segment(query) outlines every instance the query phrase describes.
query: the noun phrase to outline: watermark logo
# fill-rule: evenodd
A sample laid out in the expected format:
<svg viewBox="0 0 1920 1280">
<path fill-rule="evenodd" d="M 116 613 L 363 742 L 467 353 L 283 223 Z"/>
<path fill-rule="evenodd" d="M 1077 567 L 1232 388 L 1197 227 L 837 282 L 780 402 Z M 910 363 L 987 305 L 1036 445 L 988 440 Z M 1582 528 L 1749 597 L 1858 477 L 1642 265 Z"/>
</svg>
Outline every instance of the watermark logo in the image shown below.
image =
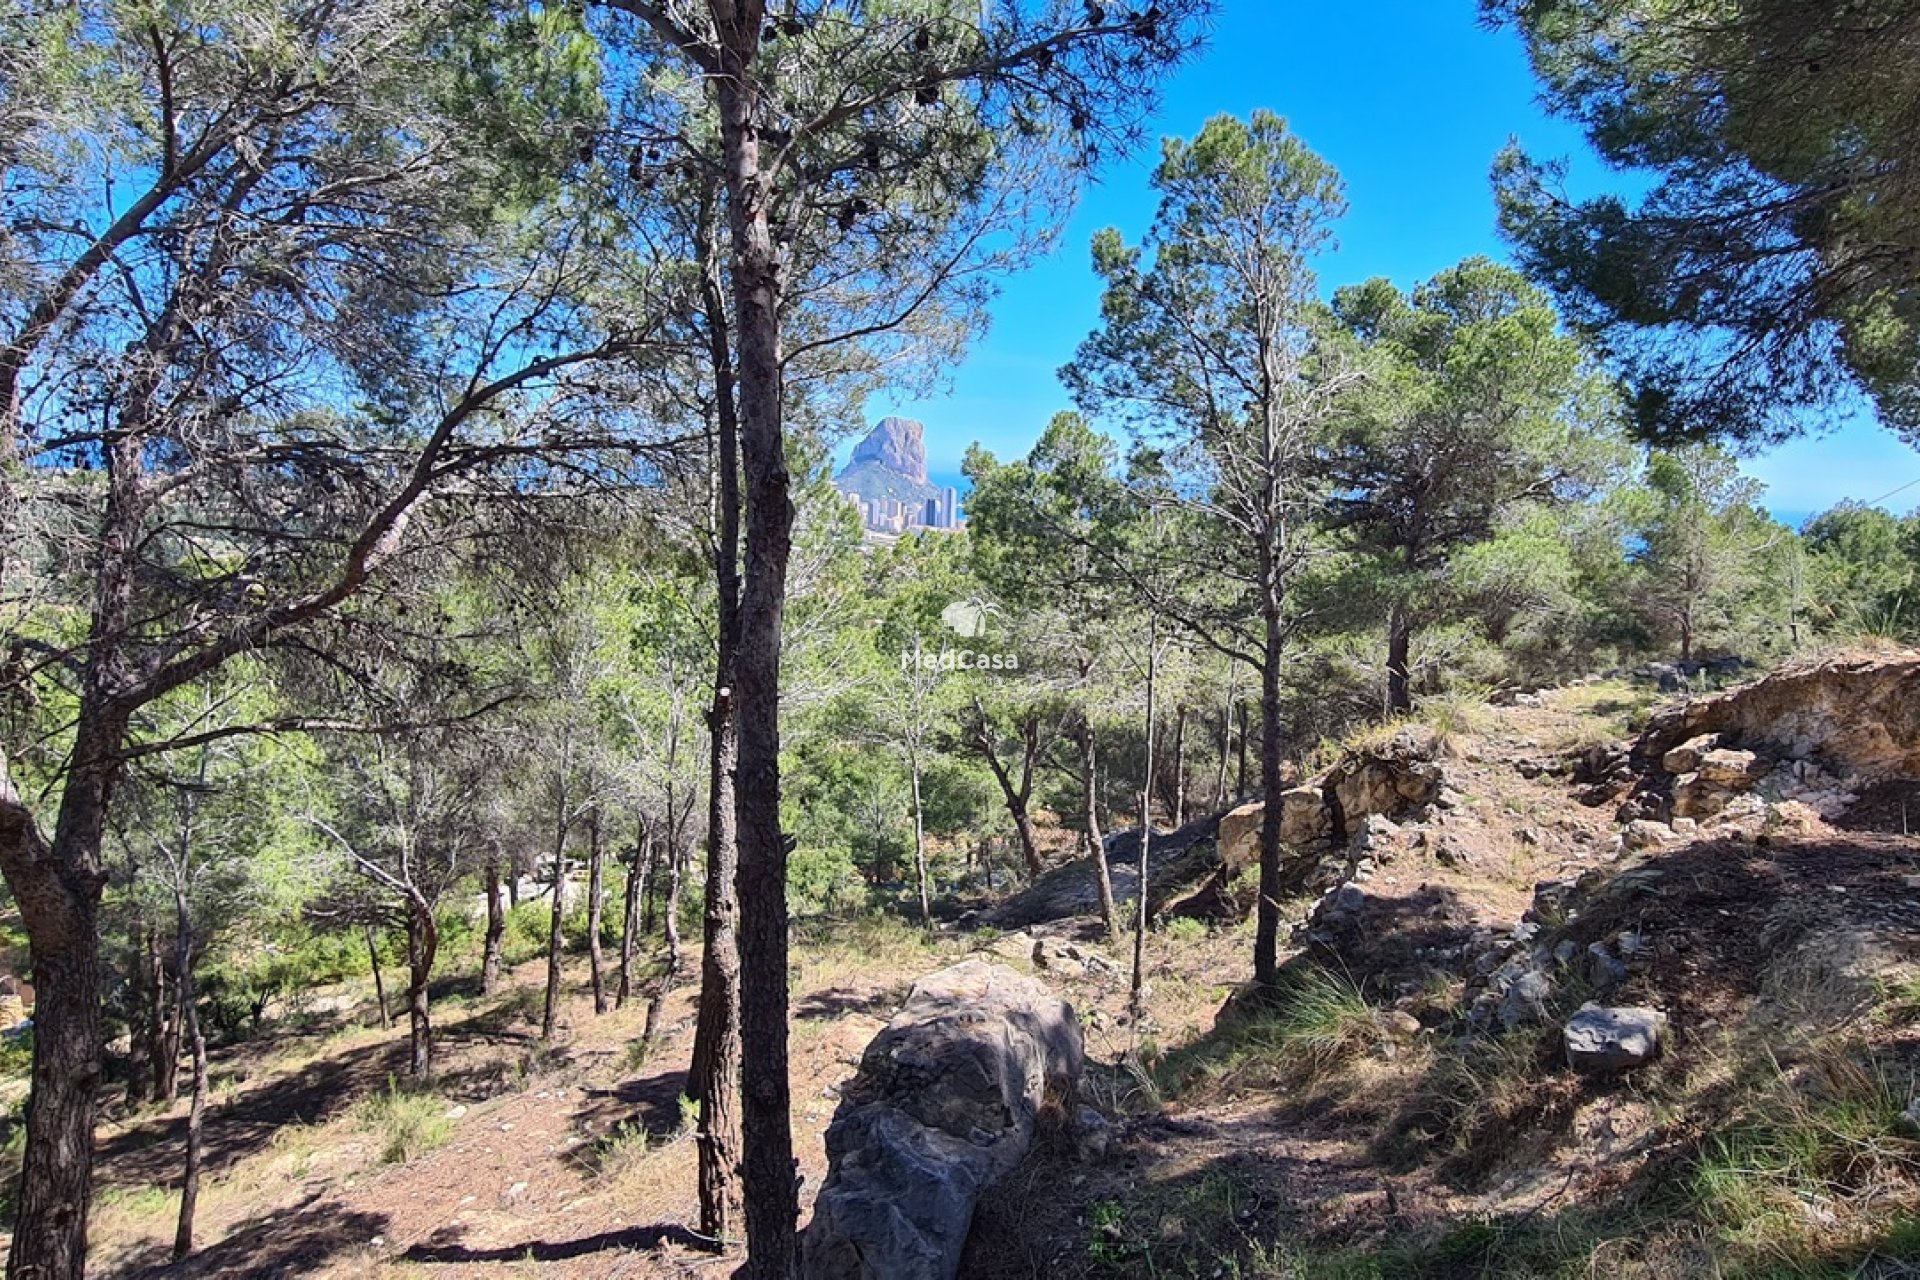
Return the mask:
<svg viewBox="0 0 1920 1280">
<path fill-rule="evenodd" d="M 960 600 L 949 604 L 941 613 L 941 620 L 951 631 L 964 638 L 979 638 L 985 635 L 991 607 L 977 600 Z"/>
<path fill-rule="evenodd" d="M 901 671 L 972 672 L 1016 672 L 1021 669 L 1018 654 L 1010 652 L 989 652 L 978 646 L 928 648 L 917 640 L 913 648 L 901 652 Z M 987 635 L 993 606 L 977 599 L 956 600 L 941 611 L 940 618 L 945 627 L 960 639 L 978 641 Z"/>
<path fill-rule="evenodd" d="M 901 670 L 906 671 L 978 671 L 1011 672 L 1020 670 L 1018 655 L 1013 653 L 989 653 L 963 649 L 947 648 L 935 651 L 922 648 L 915 648 L 901 653 Z"/>
</svg>

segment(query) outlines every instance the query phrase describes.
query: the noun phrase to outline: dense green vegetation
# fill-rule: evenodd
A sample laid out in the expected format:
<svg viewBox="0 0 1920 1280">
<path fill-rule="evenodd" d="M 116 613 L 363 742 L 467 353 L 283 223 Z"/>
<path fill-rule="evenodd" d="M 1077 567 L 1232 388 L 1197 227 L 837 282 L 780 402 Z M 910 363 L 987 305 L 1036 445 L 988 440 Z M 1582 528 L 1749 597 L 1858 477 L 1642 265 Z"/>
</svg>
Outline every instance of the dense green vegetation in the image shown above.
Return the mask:
<svg viewBox="0 0 1920 1280">
<path fill-rule="evenodd" d="M 177 1253 L 190 1253 L 210 1050 L 299 1022 L 317 988 L 365 974 L 408 1035 L 410 1076 L 435 1075 L 435 1001 L 451 981 L 495 993 L 516 967 L 546 958 L 540 1039 L 554 1041 L 568 953 L 585 952 L 596 1010 L 647 1000 L 643 1062 L 675 988 L 700 986 L 699 1041 L 685 1091 L 700 1141 L 703 1233 L 748 1240 L 754 1275 L 785 1277 L 795 1247 L 787 1044 L 790 917 L 897 915 L 929 929 L 1128 825 L 1167 828 L 1257 794 L 1269 803 L 1328 740 L 1435 700 L 1657 662 L 1677 682 L 1711 659 L 1770 660 L 1835 641 L 1919 636 L 1920 518 L 1843 505 L 1794 531 L 1770 517 L 1725 441 L 1779 429 L 1754 399 L 1820 405 L 1850 379 L 1902 422 L 1913 390 L 1908 285 L 1859 266 L 1859 242 L 1902 244 L 1909 213 L 1858 171 L 1904 139 L 1901 107 L 1840 90 L 1784 120 L 1766 66 L 1791 36 L 1772 9 L 1697 40 L 1761 68 L 1676 88 L 1664 69 L 1694 46 L 1639 49 L 1638 5 L 1491 4 L 1525 29 L 1553 95 L 1616 157 L 1677 171 L 1654 212 L 1728 198 L 1846 187 L 1788 229 L 1844 287 L 1781 325 L 1765 299 L 1802 281 L 1755 280 L 1732 231 L 1674 248 L 1613 202 L 1571 209 L 1547 200 L 1541 167 L 1509 155 L 1500 188 L 1527 273 L 1475 257 L 1411 287 L 1315 277 L 1347 200 L 1337 171 L 1269 111 L 1163 143 L 1152 220 L 1094 238 L 1102 317 L 1063 374 L 1063 405 L 1023 458 L 969 452 L 968 528 L 872 543 L 830 481 L 830 459 L 878 390 L 928 384 L 982 325 L 992 280 L 1051 246 L 1071 186 L 1142 127 L 1157 79 L 1199 40 L 1207 3 L 979 5 L 973 1 L 569 5 L 6 0 L 0 12 L 0 859 L 18 925 L 7 941 L 38 987 L 33 1033 L 0 1055 L 31 1082 L 9 1275 L 79 1277 L 101 1089 L 136 1107 L 193 1099 Z M 1708 414 L 1666 346 L 1647 356 L 1640 329 L 1691 325 L 1770 334 Z M 393 1161 L 445 1140 L 434 1106 L 397 1083 L 363 1110 Z M 1277 820 L 1265 826 L 1251 977 L 1276 984 L 1282 871 Z M 1276 1034 L 1337 1057 L 1347 992 L 1324 989 Z M 1704 281 L 1669 298 L 1626 289 L 1679 252 Z M 1143 928 L 1095 856 L 1107 929 Z M 1686 117 L 1701 101 L 1732 104 L 1697 132 Z"/>
</svg>

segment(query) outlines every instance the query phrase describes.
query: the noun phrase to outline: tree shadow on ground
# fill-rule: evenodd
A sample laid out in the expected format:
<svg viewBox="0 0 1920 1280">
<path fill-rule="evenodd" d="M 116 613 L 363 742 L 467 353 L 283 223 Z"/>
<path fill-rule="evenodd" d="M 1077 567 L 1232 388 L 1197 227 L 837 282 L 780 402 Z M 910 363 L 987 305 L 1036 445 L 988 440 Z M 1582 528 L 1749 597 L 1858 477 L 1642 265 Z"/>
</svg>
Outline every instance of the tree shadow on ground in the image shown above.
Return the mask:
<svg viewBox="0 0 1920 1280">
<path fill-rule="evenodd" d="M 430 1004 L 454 998 L 479 999 L 482 995 L 481 976 L 476 972 L 464 973 L 452 973 L 432 978 L 427 986 Z M 403 1006 L 396 1009 L 397 1016 L 404 1018 L 405 1010 Z M 404 986 L 399 994 L 404 1002 Z"/>
<path fill-rule="evenodd" d="M 575 1260 L 610 1251 L 648 1252 L 666 1243 L 705 1253 L 721 1252 L 707 1239 L 679 1224 L 658 1224 L 613 1230 L 571 1240 L 531 1240 L 510 1245 L 481 1248 L 458 1244 L 459 1228 L 444 1228 L 402 1255 L 404 1261 L 427 1264 L 465 1264 L 537 1262 L 559 1262 Z"/>
<path fill-rule="evenodd" d="M 363 1096 L 406 1071 L 408 1050 L 404 1040 L 367 1044 L 333 1057 L 317 1059 L 289 1076 L 245 1090 L 232 1100 L 209 1109 L 204 1131 L 206 1172 L 215 1176 L 265 1147 L 277 1133 L 289 1126 L 321 1123 L 341 1113 Z M 97 1144 L 101 1185 L 169 1185 L 179 1177 L 187 1118 L 184 1114 L 132 1125 Z"/>
<path fill-rule="evenodd" d="M 793 1006 L 792 1016 L 795 1021 L 829 1021 L 852 1014 L 886 1018 L 897 1012 L 911 989 L 911 984 L 894 985 L 876 992 L 862 992 L 856 989 L 843 987 L 830 989 L 808 995 Z"/>
<path fill-rule="evenodd" d="M 611 1132 L 623 1123 L 635 1125 L 655 1137 L 673 1133 L 681 1127 L 680 1100 L 686 1085 L 686 1072 L 669 1070 L 642 1078 L 625 1080 L 611 1088 L 594 1088 L 585 1090 L 585 1102 L 572 1113 L 571 1123 L 574 1128 L 595 1135 Z M 584 1146 L 591 1147 L 599 1138 L 591 1138 Z"/>
<path fill-rule="evenodd" d="M 252 1280 L 279 1280 L 310 1275 L 342 1253 L 366 1245 L 389 1229 L 389 1216 L 352 1210 L 330 1202 L 309 1205 L 291 1212 L 266 1214 L 237 1223 L 225 1236 L 178 1263 L 157 1263 L 129 1273 L 141 1280 L 175 1280 L 180 1277 L 248 1277 Z"/>
</svg>

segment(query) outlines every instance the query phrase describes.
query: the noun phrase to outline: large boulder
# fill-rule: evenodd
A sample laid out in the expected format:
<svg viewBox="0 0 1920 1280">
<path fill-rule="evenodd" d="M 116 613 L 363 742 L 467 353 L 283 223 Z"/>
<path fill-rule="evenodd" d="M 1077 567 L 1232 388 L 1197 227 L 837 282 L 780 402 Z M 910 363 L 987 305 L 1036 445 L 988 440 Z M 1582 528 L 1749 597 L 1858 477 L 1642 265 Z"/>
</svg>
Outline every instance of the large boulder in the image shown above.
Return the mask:
<svg viewBox="0 0 1920 1280">
<path fill-rule="evenodd" d="M 951 1280 L 956 1276 L 980 1191 L 1016 1168 L 1026 1156 L 1044 1116 L 1070 1117 L 1083 1060 L 1082 1030 L 1072 1007 L 1035 980 L 977 957 L 921 979 L 898 1015 L 870 1044 L 825 1136 L 829 1165 L 804 1242 L 802 1272 L 808 1280 Z"/>
<path fill-rule="evenodd" d="M 1223 864 L 1233 872 L 1258 862 L 1258 849 L 1265 808 L 1261 801 L 1244 803 L 1222 815 L 1219 826 L 1218 847 Z"/>
<path fill-rule="evenodd" d="M 1302 785 L 1288 789 L 1282 796 L 1280 840 L 1283 846 L 1298 850 L 1329 839 L 1333 833 L 1333 819 L 1319 785 Z M 1219 853 L 1228 877 L 1259 862 L 1259 845 L 1265 812 L 1265 803 L 1254 801 L 1237 807 L 1221 817 L 1219 831 Z"/>
</svg>

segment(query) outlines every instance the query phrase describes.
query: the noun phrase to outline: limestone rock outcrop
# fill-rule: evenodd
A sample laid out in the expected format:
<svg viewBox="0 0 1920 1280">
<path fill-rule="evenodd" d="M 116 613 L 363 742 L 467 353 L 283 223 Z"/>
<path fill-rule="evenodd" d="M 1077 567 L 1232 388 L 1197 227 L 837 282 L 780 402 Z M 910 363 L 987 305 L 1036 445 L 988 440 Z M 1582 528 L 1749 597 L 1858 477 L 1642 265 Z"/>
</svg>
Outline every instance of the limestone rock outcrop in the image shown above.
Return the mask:
<svg viewBox="0 0 1920 1280">
<path fill-rule="evenodd" d="M 1281 841 L 1290 851 L 1305 849 L 1326 840 L 1351 838 L 1372 815 L 1395 821 L 1440 799 L 1444 783 L 1437 738 L 1427 729 L 1405 728 L 1378 746 L 1354 752 L 1322 774 L 1284 792 L 1281 820 Z M 1258 843 L 1265 805 L 1256 801 L 1236 808 L 1221 819 L 1219 842 L 1221 859 L 1229 874 L 1258 863 Z"/>
<path fill-rule="evenodd" d="M 1718 735 L 1717 746 L 1734 747 L 1781 759 L 1818 761 L 1846 778 L 1920 777 L 1920 653 L 1909 651 L 1897 654 L 1810 663 L 1787 667 L 1762 679 L 1713 696 L 1692 699 L 1653 717 L 1635 745 L 1634 755 L 1645 767 L 1660 761 L 1669 773 L 1690 771 L 1684 750 L 1705 735 Z M 1695 768 L 1713 754 L 1710 749 L 1698 752 Z M 1667 766 L 1664 759 L 1678 748 L 1683 755 Z"/>
<path fill-rule="evenodd" d="M 825 1136 L 829 1165 L 803 1245 L 802 1275 L 809 1280 L 951 1280 L 956 1276 L 980 1192 L 1021 1164 L 1047 1117 L 1072 1118 L 1083 1057 L 1082 1029 L 1072 1007 L 1033 979 L 977 957 L 921 979 L 890 1024 L 871 1042 Z"/>
</svg>

